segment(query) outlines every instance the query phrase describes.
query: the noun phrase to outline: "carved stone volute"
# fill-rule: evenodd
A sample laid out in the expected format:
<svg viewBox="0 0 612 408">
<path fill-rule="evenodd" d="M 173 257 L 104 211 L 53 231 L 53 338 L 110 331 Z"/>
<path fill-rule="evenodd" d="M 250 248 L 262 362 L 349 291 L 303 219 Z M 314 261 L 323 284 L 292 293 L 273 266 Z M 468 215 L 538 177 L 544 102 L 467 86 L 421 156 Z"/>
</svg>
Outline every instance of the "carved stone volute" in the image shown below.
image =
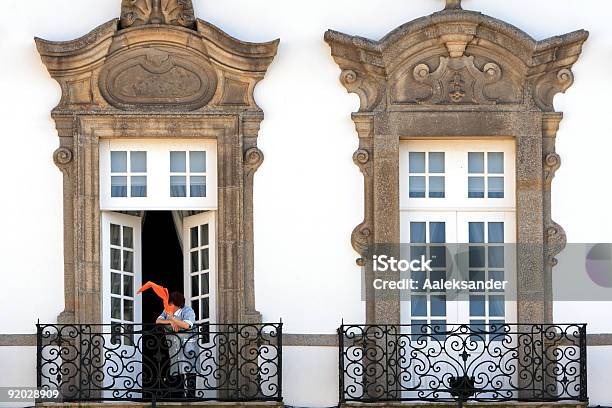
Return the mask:
<svg viewBox="0 0 612 408">
<path fill-rule="evenodd" d="M 194 29 L 196 20 L 191 0 L 122 0 L 121 9 L 121 28 L 127 28 L 150 24 L 165 24 L 185 27 Z"/>
</svg>

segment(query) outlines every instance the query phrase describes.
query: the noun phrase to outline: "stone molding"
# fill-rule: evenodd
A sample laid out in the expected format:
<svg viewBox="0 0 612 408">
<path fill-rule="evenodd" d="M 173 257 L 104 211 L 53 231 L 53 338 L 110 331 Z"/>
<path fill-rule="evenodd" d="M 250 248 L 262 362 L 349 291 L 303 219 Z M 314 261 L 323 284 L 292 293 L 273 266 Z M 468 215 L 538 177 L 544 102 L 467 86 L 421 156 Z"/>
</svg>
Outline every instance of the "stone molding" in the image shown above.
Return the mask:
<svg viewBox="0 0 612 408">
<path fill-rule="evenodd" d="M 562 115 L 554 112 L 553 99 L 556 94 L 567 90 L 573 83 L 572 67 L 579 57 L 589 32 L 581 30 L 541 41 L 537 41 L 512 25 L 477 12 L 462 10 L 460 0 L 448 0 L 444 10 L 402 25 L 378 41 L 329 30 L 325 35 L 332 57 L 341 69 L 340 81 L 349 92 L 360 96 L 360 109 L 353 116 L 360 144 L 353 158 L 364 177 L 364 220 L 353 231 L 351 241 L 361 266 L 367 249 L 375 243 L 399 243 L 399 141 L 415 138 L 463 138 L 486 137 L 512 138 L 516 140 L 517 225 L 518 251 L 517 257 L 519 321 L 524 323 L 552 321 L 552 268 L 556 263 L 555 257 L 566 245 L 564 229 L 551 219 L 550 186 L 561 160 L 555 149 L 555 138 Z M 395 324 L 400 322 L 399 298 L 376 299 L 372 290 L 366 290 L 366 322 L 374 324 Z M 372 277 L 366 268 L 366 282 Z"/>
<path fill-rule="evenodd" d="M 64 221 L 64 276 L 65 308 L 58 318 L 58 323 L 97 323 L 101 321 L 100 265 L 100 205 L 98 152 L 100 140 L 110 138 L 196 138 L 216 140 L 218 153 L 218 257 L 218 302 L 217 321 L 227 323 L 237 322 L 254 323 L 262 320 L 255 308 L 253 262 L 253 213 L 252 200 L 254 173 L 263 161 L 263 154 L 257 147 L 257 137 L 263 113 L 254 100 L 254 88 L 263 78 L 277 51 L 278 41 L 258 44 L 237 40 L 210 24 L 194 17 L 190 0 L 123 0 L 121 18 L 103 24 L 78 40 L 54 42 L 36 38 L 36 46 L 50 74 L 61 86 L 63 97 L 51 113 L 58 132 L 60 145 L 53 155 L 54 162 L 63 173 Z"/>
</svg>

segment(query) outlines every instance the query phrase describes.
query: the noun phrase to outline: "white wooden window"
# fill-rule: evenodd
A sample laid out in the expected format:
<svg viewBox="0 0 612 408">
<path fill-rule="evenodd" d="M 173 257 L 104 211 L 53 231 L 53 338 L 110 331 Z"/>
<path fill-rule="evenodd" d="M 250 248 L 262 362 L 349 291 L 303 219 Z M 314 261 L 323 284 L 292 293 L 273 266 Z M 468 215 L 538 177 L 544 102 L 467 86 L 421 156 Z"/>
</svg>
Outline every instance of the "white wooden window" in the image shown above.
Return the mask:
<svg viewBox="0 0 612 408">
<path fill-rule="evenodd" d="M 468 198 L 490 198 L 497 199 L 504 198 L 504 152 L 468 152 Z"/>
<path fill-rule="evenodd" d="M 445 152 L 427 152 L 409 151 L 409 196 L 412 198 L 445 198 Z"/>
<path fill-rule="evenodd" d="M 217 161 L 216 140 L 176 139 L 104 139 L 100 144 L 99 158 L 100 168 L 100 206 L 102 211 L 148 210 L 217 210 Z"/>
</svg>

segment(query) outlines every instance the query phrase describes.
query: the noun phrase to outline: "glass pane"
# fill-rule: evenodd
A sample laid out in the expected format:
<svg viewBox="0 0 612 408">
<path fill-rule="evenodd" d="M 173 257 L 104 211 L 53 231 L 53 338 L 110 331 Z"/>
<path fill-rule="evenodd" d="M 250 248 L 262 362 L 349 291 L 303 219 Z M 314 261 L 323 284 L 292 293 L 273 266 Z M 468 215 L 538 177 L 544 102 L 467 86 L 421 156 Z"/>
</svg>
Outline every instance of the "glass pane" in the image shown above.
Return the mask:
<svg viewBox="0 0 612 408">
<path fill-rule="evenodd" d="M 429 155 L 429 173 L 445 173 L 445 153 L 441 152 L 430 152 Z"/>
<path fill-rule="evenodd" d="M 205 299 L 201 299 L 202 315 L 202 319 L 209 319 L 210 315 L 209 303 L 209 299 L 207 298 L 203 298 Z"/>
<path fill-rule="evenodd" d="M 505 299 L 503 295 L 493 295 L 489 297 L 489 316 L 494 317 L 505 317 Z"/>
<path fill-rule="evenodd" d="M 495 341 L 499 342 L 504 341 L 509 343 L 511 340 L 510 336 L 506 333 L 507 327 L 504 320 L 490 320 L 489 330 L 491 331 L 490 338 L 492 342 Z"/>
<path fill-rule="evenodd" d="M 121 318 L 121 299 L 113 297 L 111 297 L 111 318 L 120 320 Z"/>
<path fill-rule="evenodd" d="M 430 247 L 430 251 L 431 267 L 438 268 L 442 268 L 446 267 L 446 247 Z"/>
<path fill-rule="evenodd" d="M 192 300 L 191 305 L 191 306 L 195 313 L 195 319 L 196 321 L 200 320 L 199 305 L 199 300 L 195 299 L 197 300 Z"/>
<path fill-rule="evenodd" d="M 485 242 L 484 231 L 484 223 L 480 222 L 470 222 L 469 225 L 469 243 L 483 243 Z"/>
<path fill-rule="evenodd" d="M 121 295 L 121 275 L 117 273 L 111 273 L 111 292 L 112 294 Z"/>
<path fill-rule="evenodd" d="M 483 285 L 485 281 L 485 271 L 476 271 L 470 270 L 469 273 L 470 282 L 473 282 L 478 285 L 478 284 Z M 485 289 L 481 289 L 477 288 L 469 291 L 474 292 L 481 292 L 485 291 Z"/>
<path fill-rule="evenodd" d="M 207 248 L 202 250 L 201 251 L 201 270 L 208 270 L 209 268 L 209 249 Z"/>
<path fill-rule="evenodd" d="M 190 176 L 190 197 L 206 197 L 206 176 Z"/>
<path fill-rule="evenodd" d="M 488 177 L 488 198 L 504 198 L 504 177 Z"/>
<path fill-rule="evenodd" d="M 470 308 L 470 316 L 485 316 L 485 295 L 471 295 L 469 300 Z"/>
<path fill-rule="evenodd" d="M 488 247 L 488 268 L 504 268 L 504 247 Z"/>
<path fill-rule="evenodd" d="M 416 286 L 418 288 L 413 291 L 420 292 L 425 291 L 424 286 L 426 278 L 426 272 L 419 271 L 415 271 L 411 273 L 411 278 L 415 284 L 415 288 Z"/>
<path fill-rule="evenodd" d="M 488 155 L 488 163 L 487 165 L 488 169 L 488 173 L 503 174 L 504 172 L 504 154 L 501 152 L 489 152 Z"/>
<path fill-rule="evenodd" d="M 429 340 L 425 337 L 419 337 L 423 334 L 426 334 L 428 330 L 427 329 L 427 321 L 425 320 L 411 320 L 411 333 L 419 336 L 413 336 L 415 340 L 420 341 L 426 341 Z"/>
<path fill-rule="evenodd" d="M 124 299 L 123 304 L 124 302 L 124 320 L 127 321 L 133 322 L 134 320 L 133 300 Z"/>
<path fill-rule="evenodd" d="M 426 222 L 410 222 L 410 243 L 426 243 Z"/>
<path fill-rule="evenodd" d="M 468 198 L 484 198 L 484 177 L 468 177 Z"/>
<path fill-rule="evenodd" d="M 186 173 L 186 151 L 174 151 L 170 153 L 170 171 L 173 172 Z"/>
<path fill-rule="evenodd" d="M 446 236 L 445 231 L 445 222 L 429 222 L 430 232 L 430 243 L 446 243 L 445 236 Z"/>
<path fill-rule="evenodd" d="M 124 275 L 123 278 L 123 294 L 124 296 L 133 297 L 134 289 L 133 276 L 129 275 Z"/>
<path fill-rule="evenodd" d="M 410 251 L 410 260 L 420 260 L 424 255 L 426 258 L 426 249 L 428 249 L 424 246 L 411 246 Z"/>
<path fill-rule="evenodd" d="M 504 274 L 505 276 L 504 271 L 490 271 L 489 274 L 490 279 L 494 281 L 495 282 L 500 282 L 501 285 L 505 281 Z M 502 292 L 505 290 L 503 289 L 494 289 L 491 291 L 496 292 Z"/>
<path fill-rule="evenodd" d="M 199 279 L 199 275 L 195 275 L 191 277 L 191 296 L 194 297 L 200 296 Z"/>
<path fill-rule="evenodd" d="M 115 224 L 110 224 L 110 229 L 111 245 L 120 246 L 121 246 L 121 228 L 120 226 Z"/>
<path fill-rule="evenodd" d="M 111 151 L 111 173 L 127 173 L 127 151 Z"/>
<path fill-rule="evenodd" d="M 196 227 L 192 227 L 190 230 L 190 246 L 191 248 L 195 248 L 199 246 L 198 235 L 198 228 Z"/>
<path fill-rule="evenodd" d="M 432 282 L 441 282 L 439 281 L 445 282 L 446 280 L 446 272 L 444 271 L 434 271 L 430 272 L 430 279 Z M 443 291 L 445 290 L 443 289 L 439 290 L 438 291 L 438 292 Z"/>
<path fill-rule="evenodd" d="M 134 269 L 134 263 L 133 252 L 129 251 L 123 251 L 124 260 L 123 261 L 123 271 L 133 273 Z"/>
<path fill-rule="evenodd" d="M 121 331 L 121 325 L 116 323 L 111 323 L 111 344 L 116 345 L 120 345 L 121 343 L 121 339 L 120 335 Z"/>
<path fill-rule="evenodd" d="M 127 176 L 111 176 L 111 197 L 127 197 Z"/>
<path fill-rule="evenodd" d="M 425 176 L 409 176 L 409 198 L 425 198 Z"/>
<path fill-rule="evenodd" d="M 200 232 L 202 239 L 202 246 L 210 245 L 209 244 L 209 226 L 208 224 L 204 224 L 200 226 Z"/>
<path fill-rule="evenodd" d="M 427 316 L 427 296 L 419 295 L 412 295 L 411 298 L 411 316 Z"/>
<path fill-rule="evenodd" d="M 432 320 L 431 323 L 431 333 L 434 334 L 433 338 L 439 341 L 444 341 L 445 337 L 445 334 L 447 331 L 446 321 L 442 320 Z"/>
<path fill-rule="evenodd" d="M 123 247 L 128 248 L 133 248 L 133 228 L 131 227 L 124 226 L 123 229 Z"/>
<path fill-rule="evenodd" d="M 121 270 L 121 250 L 111 248 L 111 265 L 111 269 L 119 271 Z"/>
<path fill-rule="evenodd" d="M 142 151 L 134 151 L 130 153 L 130 164 L 131 172 L 138 173 L 147 173 L 147 161 L 146 152 Z"/>
<path fill-rule="evenodd" d="M 442 316 L 446 316 L 446 295 L 435 295 L 431 297 L 431 305 L 430 303 L 431 311 L 431 316 L 434 316 L 438 317 Z"/>
<path fill-rule="evenodd" d="M 425 152 L 409 152 L 409 173 L 425 173 Z"/>
<path fill-rule="evenodd" d="M 469 268 L 485 268 L 485 246 L 469 246 Z"/>
<path fill-rule="evenodd" d="M 429 198 L 445 198 L 445 177 L 435 176 L 431 176 L 433 177 L 429 177 Z"/>
<path fill-rule="evenodd" d="M 504 243 L 504 222 L 489 222 L 488 225 L 488 243 Z"/>
<path fill-rule="evenodd" d="M 190 157 L 190 172 L 197 173 L 202 173 L 206 172 L 206 156 L 204 151 L 192 151 L 189 153 Z"/>
<path fill-rule="evenodd" d="M 186 184 L 186 176 L 170 176 L 170 187 L 171 197 L 187 197 Z"/>
<path fill-rule="evenodd" d="M 471 174 L 480 174 L 484 173 L 484 153 L 478 152 L 469 152 L 468 155 L 468 172 Z"/>
<path fill-rule="evenodd" d="M 147 197 L 147 176 L 131 176 L 131 197 Z"/>
<path fill-rule="evenodd" d="M 197 250 L 195 251 L 190 252 L 191 262 L 191 272 L 195 272 L 199 271 L 199 260 L 198 256 L 199 252 Z"/>
<path fill-rule="evenodd" d="M 470 327 L 474 335 L 470 336 L 470 341 L 477 341 L 484 342 L 486 339 L 486 330 L 487 332 L 486 322 L 483 320 L 470 320 Z"/>
<path fill-rule="evenodd" d="M 202 275 L 202 293 L 203 295 L 208 294 L 210 293 L 209 280 L 209 275 L 210 274 L 206 273 Z"/>
</svg>

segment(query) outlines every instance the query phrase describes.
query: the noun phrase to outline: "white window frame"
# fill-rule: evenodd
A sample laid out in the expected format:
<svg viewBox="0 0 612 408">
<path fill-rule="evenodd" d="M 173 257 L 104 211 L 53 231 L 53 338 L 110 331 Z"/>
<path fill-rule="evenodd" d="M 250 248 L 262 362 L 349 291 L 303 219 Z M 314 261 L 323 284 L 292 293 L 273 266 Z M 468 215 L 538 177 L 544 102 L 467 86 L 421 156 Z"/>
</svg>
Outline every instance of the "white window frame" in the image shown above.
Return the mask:
<svg viewBox="0 0 612 408">
<path fill-rule="evenodd" d="M 104 139 L 100 141 L 99 156 L 100 172 L 99 176 L 100 184 L 100 210 L 105 211 L 146 210 L 216 210 L 218 206 L 217 157 L 217 144 L 215 139 L 141 139 Z M 145 151 L 147 155 L 147 197 L 111 197 L 111 174 L 110 157 L 111 151 Z M 206 151 L 206 197 L 170 197 L 170 151 Z"/>
</svg>

